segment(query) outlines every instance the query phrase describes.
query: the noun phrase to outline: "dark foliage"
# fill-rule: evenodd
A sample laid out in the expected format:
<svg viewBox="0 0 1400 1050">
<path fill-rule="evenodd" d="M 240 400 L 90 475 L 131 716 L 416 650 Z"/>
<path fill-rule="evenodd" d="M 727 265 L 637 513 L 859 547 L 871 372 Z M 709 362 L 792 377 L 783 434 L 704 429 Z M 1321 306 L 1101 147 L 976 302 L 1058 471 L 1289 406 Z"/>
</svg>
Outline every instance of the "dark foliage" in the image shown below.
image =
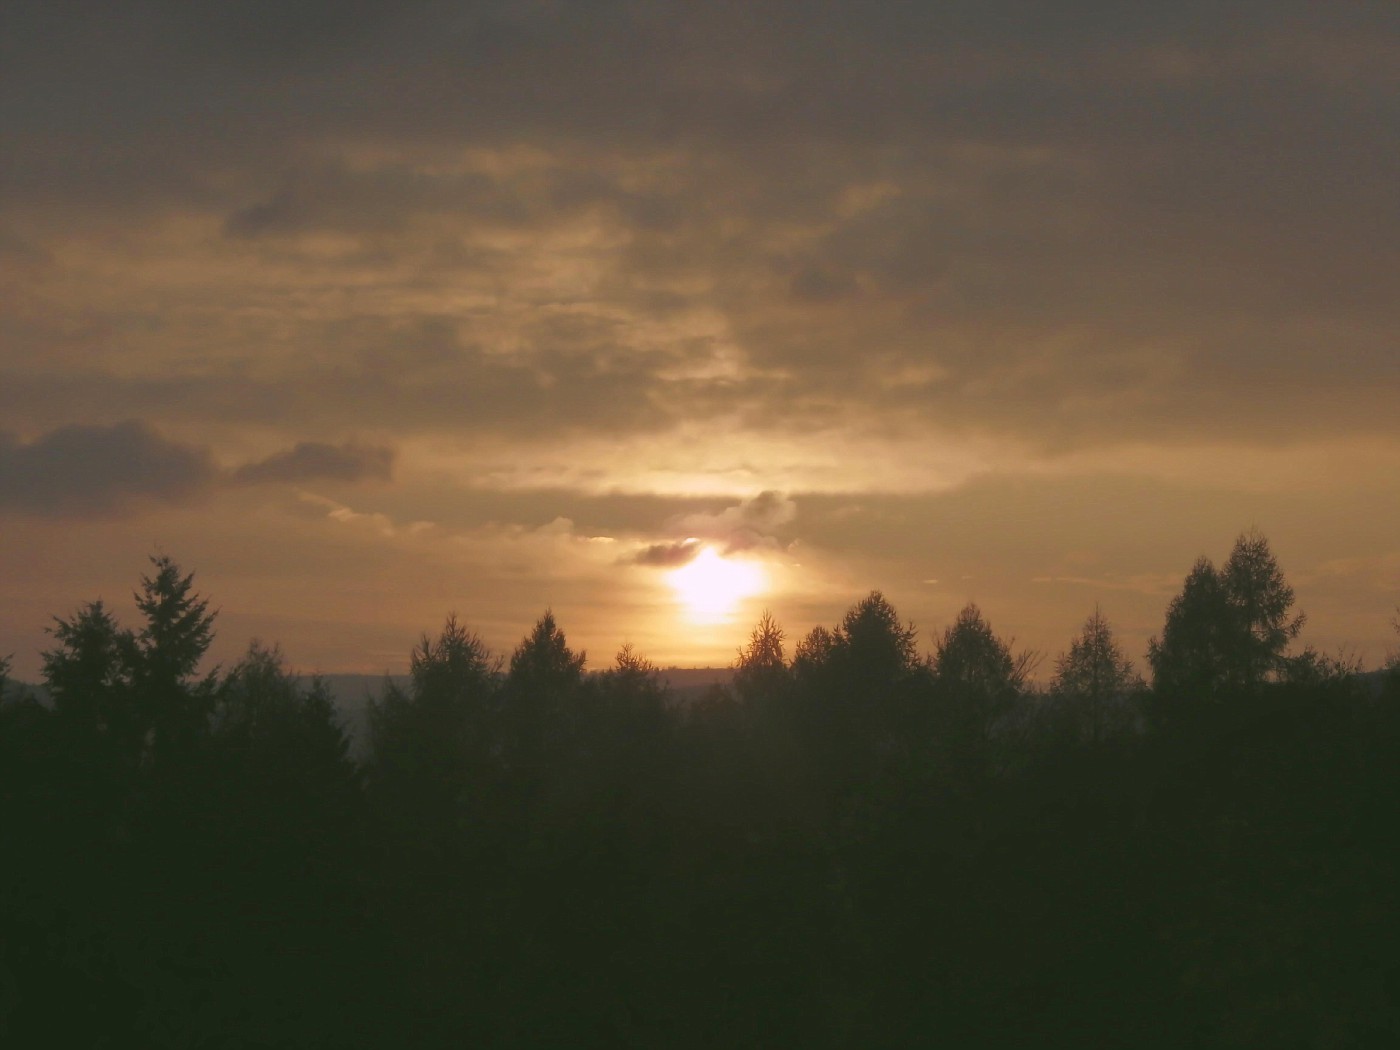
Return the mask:
<svg viewBox="0 0 1400 1050">
<path fill-rule="evenodd" d="M 1400 1041 L 1400 842 L 1400 670 L 1369 680 L 1341 659 L 1285 654 L 1300 622 L 1262 537 L 1244 537 L 1224 571 L 1198 562 L 1153 648 L 1154 690 L 1137 679 L 1097 609 L 1060 659 L 1048 694 L 1027 685 L 1028 663 L 969 605 L 920 658 L 914 631 L 877 592 L 857 603 L 838 626 L 809 632 L 787 661 L 782 628 L 766 614 L 738 656 L 733 685 L 682 706 L 630 645 L 594 675 L 547 612 L 505 664 L 454 616 L 412 652 L 410 681 L 373 702 L 369 756 L 357 768 L 324 687 L 289 674 L 277 649 L 256 645 L 230 670 L 199 677 L 213 619 L 188 577 L 162 558 L 137 599 L 144 626 L 128 631 L 98 602 L 54 624 L 45 704 L 0 681 L 0 1039 L 5 1045 L 203 1047 L 1215 1046 L 1385 1047 Z"/>
</svg>

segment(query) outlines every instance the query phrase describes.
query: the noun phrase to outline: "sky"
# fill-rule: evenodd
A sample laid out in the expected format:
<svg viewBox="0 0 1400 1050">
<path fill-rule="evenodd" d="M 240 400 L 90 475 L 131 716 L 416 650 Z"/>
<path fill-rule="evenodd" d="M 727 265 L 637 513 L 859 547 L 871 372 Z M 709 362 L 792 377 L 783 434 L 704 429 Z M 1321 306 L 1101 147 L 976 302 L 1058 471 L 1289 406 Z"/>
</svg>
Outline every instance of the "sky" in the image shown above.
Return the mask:
<svg viewBox="0 0 1400 1050">
<path fill-rule="evenodd" d="M 1309 619 L 1301 640 L 1378 665 L 1400 640 L 1391 626 L 1400 592 L 1400 4 L 1377 2 L 836 2 L 378 2 L 10 0 L 0 10 L 0 653 L 34 679 L 53 619 L 99 597 L 133 623 L 132 592 L 154 553 L 175 558 L 219 611 L 214 659 L 233 661 L 253 637 L 275 642 L 304 671 L 402 671 L 414 642 L 452 612 L 506 654 L 547 607 L 598 668 L 626 641 L 660 665 L 727 665 L 765 607 L 794 640 L 878 588 L 917 629 L 924 652 L 969 600 L 1047 672 L 1097 604 L 1138 661 L 1196 557 L 1224 559 L 1241 531 L 1262 530 Z"/>
</svg>

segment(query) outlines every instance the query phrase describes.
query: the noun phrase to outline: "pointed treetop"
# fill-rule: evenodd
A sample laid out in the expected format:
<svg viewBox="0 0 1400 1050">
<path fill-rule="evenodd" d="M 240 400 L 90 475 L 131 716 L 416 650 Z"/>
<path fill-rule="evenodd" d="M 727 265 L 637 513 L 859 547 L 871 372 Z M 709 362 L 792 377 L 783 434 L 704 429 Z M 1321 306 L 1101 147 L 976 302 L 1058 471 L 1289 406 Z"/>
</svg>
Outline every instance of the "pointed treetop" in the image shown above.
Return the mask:
<svg viewBox="0 0 1400 1050">
<path fill-rule="evenodd" d="M 493 679 L 499 665 L 478 635 L 467 629 L 452 612 L 447 618 L 442 631 L 435 640 L 424 634 L 410 655 L 410 674 L 415 695 L 421 697 L 435 691 L 456 693 L 482 685 Z"/>
<path fill-rule="evenodd" d="M 576 653 L 568 647 L 564 633 L 558 626 L 551 610 L 546 610 L 529 635 L 524 638 L 511 657 L 509 675 L 511 681 L 517 685 L 548 686 L 560 686 L 574 684 L 579 680 L 586 657 L 584 652 Z"/>
<path fill-rule="evenodd" d="M 944 684 L 996 694 L 1013 693 L 1022 689 L 1036 655 L 1028 652 L 1013 656 L 1009 643 L 997 637 L 975 603 L 969 603 L 959 613 L 956 619 L 937 642 L 932 667 L 935 678 Z"/>
<path fill-rule="evenodd" d="M 173 683 L 183 682 L 192 676 L 213 639 L 212 625 L 217 614 L 208 610 L 208 600 L 192 592 L 194 573 L 183 574 L 171 558 L 163 554 L 150 558 L 156 573 L 142 577 L 142 589 L 134 595 L 136 603 L 146 622 L 137 636 L 138 646 L 147 671 L 156 679 Z"/>
<path fill-rule="evenodd" d="M 785 666 L 784 641 L 784 631 L 778 624 L 770 611 L 765 610 L 751 633 L 748 645 L 740 649 L 736 662 L 736 669 L 743 670 L 777 669 Z"/>
</svg>

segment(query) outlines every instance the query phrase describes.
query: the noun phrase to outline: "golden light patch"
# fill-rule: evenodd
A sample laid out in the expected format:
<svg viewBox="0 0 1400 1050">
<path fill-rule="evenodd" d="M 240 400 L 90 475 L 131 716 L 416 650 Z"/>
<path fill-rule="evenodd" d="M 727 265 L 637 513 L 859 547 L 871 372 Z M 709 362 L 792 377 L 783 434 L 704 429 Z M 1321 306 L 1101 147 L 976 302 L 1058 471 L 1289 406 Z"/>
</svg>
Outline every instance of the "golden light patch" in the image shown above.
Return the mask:
<svg viewBox="0 0 1400 1050">
<path fill-rule="evenodd" d="M 687 619 L 696 624 L 715 624 L 727 621 L 742 601 L 765 590 L 768 582 L 764 569 L 754 562 L 727 559 L 707 547 L 689 563 L 668 573 L 667 579 L 685 610 Z"/>
</svg>

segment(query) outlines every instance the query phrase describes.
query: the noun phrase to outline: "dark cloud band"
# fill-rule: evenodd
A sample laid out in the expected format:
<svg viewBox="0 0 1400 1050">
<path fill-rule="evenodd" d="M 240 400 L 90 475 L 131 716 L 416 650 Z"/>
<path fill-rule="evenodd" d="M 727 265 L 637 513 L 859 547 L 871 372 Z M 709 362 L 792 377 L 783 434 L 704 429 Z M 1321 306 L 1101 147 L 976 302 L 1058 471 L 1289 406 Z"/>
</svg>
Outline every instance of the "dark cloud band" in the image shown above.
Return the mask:
<svg viewBox="0 0 1400 1050">
<path fill-rule="evenodd" d="M 302 442 L 285 451 L 228 472 L 219 469 L 208 448 L 168 440 L 142 421 L 131 420 L 109 425 L 68 425 L 26 441 L 0 431 L 0 511 L 58 517 L 100 517 L 122 512 L 139 501 L 180 502 L 227 484 L 299 483 L 325 481 L 388 480 L 395 454 L 389 447 Z"/>
<path fill-rule="evenodd" d="M 244 483 L 289 482 L 293 483 L 317 480 L 353 481 L 366 480 L 386 480 L 390 479 L 394 457 L 394 451 L 387 447 L 347 444 L 339 446 L 316 442 L 300 442 L 290 449 L 257 462 L 245 465 L 233 472 L 233 479 Z"/>
<path fill-rule="evenodd" d="M 74 425 L 61 427 L 26 443 L 11 435 L 0 435 L 0 509 L 57 516 L 89 516 L 106 514 L 120 509 L 133 500 L 148 499 L 171 501 L 188 498 L 211 484 L 218 474 L 206 450 L 170 442 L 140 422 L 129 421 L 111 425 Z"/>
</svg>

